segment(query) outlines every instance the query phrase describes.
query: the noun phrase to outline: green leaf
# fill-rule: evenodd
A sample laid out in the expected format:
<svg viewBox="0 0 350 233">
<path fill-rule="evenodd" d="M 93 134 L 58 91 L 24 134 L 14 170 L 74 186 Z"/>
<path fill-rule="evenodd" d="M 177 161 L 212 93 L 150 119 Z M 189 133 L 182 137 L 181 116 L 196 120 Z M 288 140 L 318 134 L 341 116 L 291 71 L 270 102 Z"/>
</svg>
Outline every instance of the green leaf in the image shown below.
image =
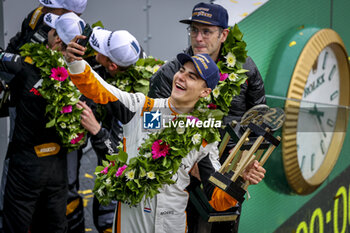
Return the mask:
<svg viewBox="0 0 350 233">
<path fill-rule="evenodd" d="M 241 41 L 243 37 L 243 35 L 240 30 L 237 24 L 235 24 L 233 29 L 232 32 L 233 35 L 236 40 Z"/>
<path fill-rule="evenodd" d="M 100 20 L 98 21 L 94 23 L 93 23 L 91 27 L 93 28 L 98 26 L 102 28 L 104 28 L 104 25 L 103 24 Z"/>
<path fill-rule="evenodd" d="M 107 154 L 105 155 L 108 160 L 111 161 L 115 161 L 117 157 L 117 154 L 111 154 L 113 155 Z"/>
<path fill-rule="evenodd" d="M 135 92 L 140 92 L 146 95 L 148 93 L 149 87 L 150 86 L 144 86 L 140 85 L 142 86 L 136 85 L 134 87 Z"/>
<path fill-rule="evenodd" d="M 126 163 L 128 158 L 128 154 L 127 153 L 123 151 L 119 151 L 119 153 L 116 157 L 116 160 L 122 163 Z"/>
<path fill-rule="evenodd" d="M 100 166 L 98 166 L 94 169 L 96 170 L 94 171 L 100 173 L 103 169 L 104 171 L 104 167 Z"/>
<path fill-rule="evenodd" d="M 138 83 L 144 86 L 148 86 L 149 84 L 149 80 L 144 79 L 140 79 L 135 82 Z"/>
<path fill-rule="evenodd" d="M 244 69 L 240 69 L 235 72 L 238 74 L 242 74 L 248 72 L 249 70 Z"/>
<path fill-rule="evenodd" d="M 107 161 L 103 160 L 102 163 L 103 167 L 108 167 L 110 163 Z"/>
<path fill-rule="evenodd" d="M 56 122 L 56 121 L 55 117 L 54 119 L 50 120 L 46 125 L 47 128 L 50 128 L 54 126 Z"/>
<path fill-rule="evenodd" d="M 141 184 L 140 184 L 138 179 L 136 179 L 132 180 L 136 183 L 138 188 L 141 188 L 142 187 Z"/>
</svg>

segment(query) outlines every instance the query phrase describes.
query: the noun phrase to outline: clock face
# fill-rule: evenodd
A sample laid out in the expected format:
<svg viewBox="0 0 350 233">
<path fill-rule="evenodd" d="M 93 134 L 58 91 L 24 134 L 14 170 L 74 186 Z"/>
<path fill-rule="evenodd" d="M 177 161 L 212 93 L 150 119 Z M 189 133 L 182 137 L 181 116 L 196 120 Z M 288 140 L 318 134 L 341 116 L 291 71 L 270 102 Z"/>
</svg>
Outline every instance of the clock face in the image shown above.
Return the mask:
<svg viewBox="0 0 350 233">
<path fill-rule="evenodd" d="M 285 177 L 281 176 L 281 172 L 277 168 L 272 177 L 268 177 L 266 184 L 285 193 L 295 193 L 301 195 L 309 194 L 317 190 L 330 175 L 340 155 L 347 132 L 349 115 L 348 107 L 350 103 L 350 70 L 347 52 L 344 43 L 339 35 L 332 29 L 321 29 L 317 27 L 307 27 L 291 30 L 281 43 L 281 49 L 276 52 L 276 57 L 271 64 L 270 71 L 271 76 L 266 81 L 267 92 L 273 97 L 278 96 L 278 98 L 272 98 L 271 103 L 278 103 L 275 99 L 280 99 L 283 95 L 287 96 L 284 102 L 285 121 L 282 128 L 281 157 L 272 157 L 272 165 L 266 164 L 274 169 L 282 162 Z M 287 88 L 287 93 L 282 92 Z"/>
<path fill-rule="evenodd" d="M 313 177 L 320 168 L 326 157 L 334 132 L 337 115 L 337 105 L 339 105 L 340 82 L 339 67 L 334 51 L 329 47 L 325 47 L 321 52 L 318 57 L 309 73 L 301 100 L 297 128 L 297 139 L 296 137 L 297 147 L 298 162 L 303 178 L 307 180 Z"/>
</svg>

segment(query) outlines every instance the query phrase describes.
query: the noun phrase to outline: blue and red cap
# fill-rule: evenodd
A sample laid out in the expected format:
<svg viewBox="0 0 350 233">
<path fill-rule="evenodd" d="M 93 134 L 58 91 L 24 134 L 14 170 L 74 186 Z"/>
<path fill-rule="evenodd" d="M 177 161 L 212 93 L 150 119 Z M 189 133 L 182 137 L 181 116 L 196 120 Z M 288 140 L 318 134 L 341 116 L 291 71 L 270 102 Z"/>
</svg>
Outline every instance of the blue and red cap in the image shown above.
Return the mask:
<svg viewBox="0 0 350 233">
<path fill-rule="evenodd" d="M 189 61 L 193 63 L 198 73 L 202 79 L 206 82 L 207 86 L 213 90 L 216 86 L 220 80 L 219 69 L 216 64 L 208 54 L 197 54 L 193 56 L 183 53 L 181 53 L 177 55 L 177 57 L 178 61 L 183 65 L 187 62 Z"/>
<path fill-rule="evenodd" d="M 192 13 L 192 17 L 190 19 L 180 20 L 179 22 L 187 24 L 191 24 L 193 22 L 197 22 L 203 24 L 217 26 L 221 27 L 225 29 L 228 28 L 228 13 L 226 9 L 220 5 L 211 3 L 203 3 L 203 2 L 194 6 Z"/>
</svg>

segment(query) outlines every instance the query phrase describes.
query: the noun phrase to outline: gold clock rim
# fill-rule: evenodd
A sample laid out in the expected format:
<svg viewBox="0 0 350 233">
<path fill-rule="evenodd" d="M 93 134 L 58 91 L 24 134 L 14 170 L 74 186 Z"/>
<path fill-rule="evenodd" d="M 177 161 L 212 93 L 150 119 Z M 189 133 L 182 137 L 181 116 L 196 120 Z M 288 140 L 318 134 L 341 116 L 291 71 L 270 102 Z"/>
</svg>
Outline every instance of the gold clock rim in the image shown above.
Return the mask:
<svg viewBox="0 0 350 233">
<path fill-rule="evenodd" d="M 314 176 L 307 180 L 303 177 L 298 163 L 297 146 L 296 141 L 297 125 L 300 103 L 293 100 L 300 100 L 303 94 L 305 85 L 310 71 L 315 61 L 320 53 L 325 47 L 330 46 L 335 52 L 339 66 L 340 84 L 340 101 L 339 105 L 348 106 L 350 101 L 349 94 L 349 65 L 346 50 L 343 42 L 339 35 L 332 29 L 321 29 L 312 36 L 304 47 L 297 61 L 290 83 L 287 95 L 287 100 L 285 104 L 285 109 L 286 119 L 282 131 L 282 156 L 283 164 L 287 180 L 290 186 L 296 193 L 304 195 L 312 192 L 323 183 L 332 170 L 338 158 L 346 133 L 343 129 L 346 129 L 348 120 L 347 111 L 338 110 L 337 119 L 333 136 L 326 156 L 323 163 Z"/>
</svg>

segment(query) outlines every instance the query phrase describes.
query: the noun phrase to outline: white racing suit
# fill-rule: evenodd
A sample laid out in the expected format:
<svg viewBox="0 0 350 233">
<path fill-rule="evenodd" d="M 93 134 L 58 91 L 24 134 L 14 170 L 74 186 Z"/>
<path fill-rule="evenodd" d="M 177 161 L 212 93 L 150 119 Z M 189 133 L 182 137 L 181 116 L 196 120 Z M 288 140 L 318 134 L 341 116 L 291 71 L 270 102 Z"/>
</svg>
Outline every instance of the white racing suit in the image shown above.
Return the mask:
<svg viewBox="0 0 350 233">
<path fill-rule="evenodd" d="M 199 170 L 202 182 L 210 204 L 218 211 L 222 211 L 236 205 L 236 200 L 218 188 L 211 185 L 208 181 L 211 174 L 220 168 L 220 164 L 218 160 L 218 155 L 217 142 L 208 144 L 203 141 L 199 151 L 193 150 L 182 160 L 180 167 L 177 172 L 172 178 L 177 182 L 171 185 L 165 185 L 155 197 L 142 202 L 134 207 L 119 202 L 117 206 L 113 229 L 115 233 L 170 233 L 187 232 L 186 213 L 185 211 L 189 196 L 185 189 L 189 185 L 190 179 L 189 174 L 195 163 L 198 163 Z M 149 133 L 143 127 L 143 114 L 147 112 L 159 110 L 162 116 L 175 116 L 177 113 L 175 108 L 171 106 L 169 99 L 153 99 L 148 97 L 141 93 L 132 94 L 124 92 L 113 86 L 107 83 L 95 72 L 91 68 L 84 60 L 68 64 L 69 70 L 69 74 L 73 82 L 84 95 L 97 103 L 104 104 L 108 104 L 114 115 L 123 123 L 124 141 L 124 146 L 130 158 L 137 156 L 138 149 Z"/>
</svg>

